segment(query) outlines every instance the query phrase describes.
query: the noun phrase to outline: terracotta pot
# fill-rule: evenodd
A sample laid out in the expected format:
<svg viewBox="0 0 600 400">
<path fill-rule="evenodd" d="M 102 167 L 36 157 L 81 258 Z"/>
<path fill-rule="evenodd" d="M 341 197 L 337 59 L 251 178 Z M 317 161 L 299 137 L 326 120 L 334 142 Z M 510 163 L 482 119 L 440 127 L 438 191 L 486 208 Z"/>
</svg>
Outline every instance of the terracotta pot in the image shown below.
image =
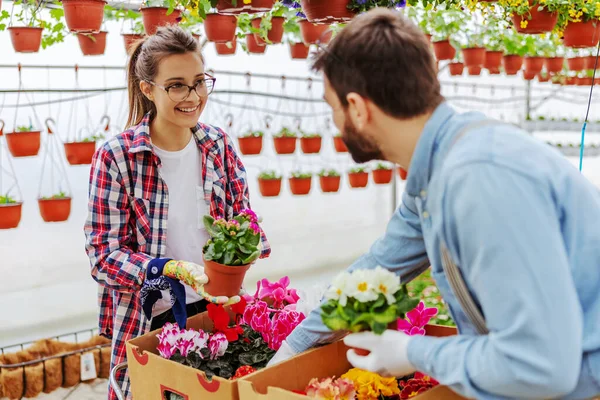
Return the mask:
<svg viewBox="0 0 600 400">
<path fill-rule="evenodd" d="M 129 54 L 132 50 L 135 43 L 143 38 L 143 35 L 137 34 L 122 34 L 122 35 L 124 42 L 126 53 Z"/>
<path fill-rule="evenodd" d="M 106 47 L 106 36 L 107 32 L 100 32 L 98 33 L 94 33 L 84 34 L 78 33 L 77 36 L 79 42 L 80 48 L 84 56 L 104 55 Z"/>
<path fill-rule="evenodd" d="M 293 137 L 275 137 L 274 140 L 274 145 L 276 153 L 281 154 L 293 154 L 296 149 L 297 138 Z"/>
<path fill-rule="evenodd" d="M 70 165 L 78 165 L 91 164 L 93 156 L 95 152 L 96 147 L 96 143 L 92 141 L 93 142 L 78 142 L 64 143 L 64 147 L 65 153 L 67 160 Z"/>
<path fill-rule="evenodd" d="M 290 50 L 291 58 L 294 59 L 307 59 L 309 54 L 310 47 L 303 43 L 293 43 L 295 44 L 290 44 Z"/>
<path fill-rule="evenodd" d="M 580 86 L 592 86 L 593 82 L 592 78 L 590 77 L 582 77 L 584 78 L 579 78 L 577 81 L 577 85 Z"/>
<path fill-rule="evenodd" d="M 212 42 L 220 43 L 235 42 L 235 33 L 237 25 L 237 20 L 235 16 L 231 15 L 208 14 L 204 23 L 205 32 L 207 39 Z"/>
<path fill-rule="evenodd" d="M 429 42 L 431 43 L 432 39 L 432 35 L 430 34 L 425 34 L 426 37 Z"/>
<path fill-rule="evenodd" d="M 326 24 L 315 24 L 311 23 L 306 20 L 303 20 L 299 22 L 302 39 L 305 44 L 315 44 L 319 41 L 323 44 L 327 44 L 331 39 L 332 35 L 331 31 L 327 32 L 330 26 Z"/>
<path fill-rule="evenodd" d="M 565 85 L 570 85 L 568 86 L 576 85 L 577 81 L 576 77 L 566 77 L 565 81 L 564 82 Z"/>
<path fill-rule="evenodd" d="M 538 57 L 537 56 L 533 57 L 525 57 L 524 62 L 525 70 L 531 72 L 535 75 L 541 72 L 544 66 L 544 61 L 546 60 L 542 57 Z"/>
<path fill-rule="evenodd" d="M 398 167 L 398 171 L 399 175 L 402 180 L 406 180 L 407 178 L 407 172 L 404 168 L 400 167 Z"/>
<path fill-rule="evenodd" d="M 464 62 L 465 67 L 475 66 L 482 66 L 485 64 L 486 56 L 486 52 L 485 48 L 466 48 L 462 50 Z"/>
<path fill-rule="evenodd" d="M 10 229 L 18 227 L 21 219 L 22 213 L 22 203 L 21 202 L 17 203 L 12 203 L 8 204 L 0 203 L 0 229 Z"/>
<path fill-rule="evenodd" d="M 535 78 L 537 74 L 535 71 L 524 70 L 523 73 L 523 78 L 526 80 L 530 81 L 534 79 L 536 79 Z"/>
<path fill-rule="evenodd" d="M 334 145 L 336 152 L 341 153 L 348 152 L 347 146 L 346 145 L 341 137 L 337 136 L 333 138 L 334 142 Z"/>
<path fill-rule="evenodd" d="M 231 43 L 231 47 L 228 46 L 228 43 L 214 43 L 215 45 L 216 50 L 217 54 L 222 55 L 231 55 L 235 54 L 237 47 L 237 41 L 232 41 L 234 42 L 228 42 Z"/>
<path fill-rule="evenodd" d="M 322 138 L 320 137 L 303 138 L 305 137 L 301 138 L 300 137 L 300 141 L 302 152 L 306 154 L 312 154 L 319 153 L 321 149 L 322 143 Z"/>
<path fill-rule="evenodd" d="M 449 40 L 444 40 L 442 41 L 438 41 L 433 43 L 433 48 L 436 59 L 440 61 L 445 60 L 453 60 L 456 54 L 456 50 L 451 44 Z"/>
<path fill-rule="evenodd" d="M 480 65 L 476 65 L 478 66 L 470 66 L 467 68 L 469 76 L 478 76 L 480 75 L 482 71 L 482 66 Z"/>
<path fill-rule="evenodd" d="M 33 53 L 38 52 L 41 46 L 42 34 L 43 29 L 38 27 L 10 27 L 8 28 L 10 35 L 12 44 L 15 52 L 22 53 Z"/>
<path fill-rule="evenodd" d="M 229 266 L 206 260 L 203 257 L 204 263 L 204 271 L 210 280 L 204 287 L 206 293 L 212 296 L 225 296 L 230 297 L 238 295 L 243 283 L 244 278 L 251 264 L 239 266 Z"/>
<path fill-rule="evenodd" d="M 49 199 L 38 199 L 38 203 L 40 214 L 44 222 L 59 222 L 66 221 L 69 217 L 71 210 L 71 198 Z"/>
<path fill-rule="evenodd" d="M 167 15 L 168 9 L 167 7 L 142 7 L 141 9 L 143 24 L 147 35 L 151 35 L 155 34 L 159 26 L 175 25 L 178 24 L 181 14 L 181 10 L 174 9 L 171 14 Z"/>
<path fill-rule="evenodd" d="M 377 184 L 386 184 L 390 183 L 392 179 L 393 173 L 392 169 L 376 169 L 372 171 L 373 179 L 374 183 Z"/>
<path fill-rule="evenodd" d="M 596 66 L 596 56 L 588 56 L 586 57 L 585 58 L 585 69 L 588 70 L 594 70 Z M 600 60 L 598 64 L 600 67 Z"/>
<path fill-rule="evenodd" d="M 543 83 L 548 82 L 550 79 L 550 75 L 546 74 L 547 75 L 538 74 L 538 82 Z"/>
<path fill-rule="evenodd" d="M 489 74 L 492 75 L 499 75 L 501 72 L 500 68 L 491 68 L 489 69 L 488 70 Z"/>
<path fill-rule="evenodd" d="M 282 179 L 264 179 L 258 178 L 259 187 L 259 191 L 263 197 L 275 197 L 279 195 L 281 190 L 281 185 Z"/>
<path fill-rule="evenodd" d="M 366 172 L 359 172 L 357 173 L 348 173 L 348 175 L 350 187 L 355 188 L 362 188 L 367 187 L 369 174 Z"/>
<path fill-rule="evenodd" d="M 66 24 L 71 32 L 91 33 L 100 31 L 104 15 L 104 8 L 107 2 L 103 0 L 62 0 L 62 2 Z"/>
<path fill-rule="evenodd" d="M 39 151 L 41 139 L 40 140 L 41 132 L 39 131 L 32 131 L 30 132 L 14 132 L 6 134 L 6 139 L 9 150 L 13 157 L 24 157 L 37 155 Z"/>
<path fill-rule="evenodd" d="M 501 51 L 486 51 L 485 58 L 484 67 L 489 70 L 499 70 L 500 67 L 502 63 L 502 57 L 504 53 Z"/>
<path fill-rule="evenodd" d="M 265 41 L 259 37 L 257 37 L 253 34 L 249 34 L 247 35 L 246 36 L 246 43 L 248 50 L 249 53 L 256 54 L 261 54 L 265 53 L 267 46 Z"/>
<path fill-rule="evenodd" d="M 518 71 L 522 68 L 523 61 L 523 57 L 516 55 L 504 55 L 503 58 L 503 63 L 505 71 L 507 75 L 516 75 Z"/>
<path fill-rule="evenodd" d="M 253 136 L 249 137 L 242 137 L 238 138 L 239 148 L 240 152 L 245 155 L 256 155 L 261 153 L 263 144 L 263 137 L 261 136 L 258 137 Z"/>
<path fill-rule="evenodd" d="M 591 20 L 586 22 L 569 22 L 564 31 L 563 42 L 565 46 L 575 48 L 584 48 L 597 46 L 600 40 L 600 21 L 595 20 Z"/>
<path fill-rule="evenodd" d="M 295 195 L 306 195 L 310 193 L 312 181 L 312 178 L 295 178 L 291 177 L 293 178 L 289 178 L 289 182 L 290 188 L 291 193 Z"/>
<path fill-rule="evenodd" d="M 556 12 L 552 13 L 549 12 L 544 9 L 539 10 L 540 6 L 537 5 L 530 7 L 529 12 L 521 16 L 514 14 L 512 20 L 515 28 L 519 33 L 532 34 L 538 34 L 552 31 L 557 23 L 558 14 Z M 521 22 L 527 22 L 526 27 L 521 27 Z"/>
<path fill-rule="evenodd" d="M 567 61 L 569 70 L 574 71 L 583 71 L 585 68 L 585 58 L 583 57 L 574 57 L 572 58 L 568 58 Z"/>
<path fill-rule="evenodd" d="M 545 59 L 545 63 L 546 69 L 548 73 L 558 73 L 562 71 L 563 70 L 564 62 L 564 57 L 551 57 Z"/>
<path fill-rule="evenodd" d="M 451 76 L 459 76 L 463 74 L 464 68 L 464 64 L 459 62 L 449 63 L 449 71 Z"/>
<path fill-rule="evenodd" d="M 331 193 L 338 192 L 340 188 L 341 180 L 341 176 L 320 176 L 319 179 L 320 185 L 322 192 L 327 193 Z"/>
<path fill-rule="evenodd" d="M 271 29 L 268 32 L 267 36 L 268 40 L 274 44 L 277 44 L 282 42 L 284 32 L 283 25 L 285 21 L 285 17 L 272 17 L 271 21 L 272 25 Z M 251 21 L 253 28 L 259 29 L 261 22 L 261 18 L 256 18 Z M 260 38 L 260 36 L 255 34 L 256 38 Z"/>
<path fill-rule="evenodd" d="M 224 14 L 234 14 L 247 13 L 252 14 L 265 12 L 271 10 L 276 2 L 276 0 L 250 0 L 249 4 L 245 4 L 245 0 L 237 0 L 234 6 L 234 2 L 230 0 L 219 0 L 216 7 L 219 13 Z"/>
<path fill-rule="evenodd" d="M 354 17 L 355 13 L 347 9 L 350 0 L 301 0 L 302 11 L 310 22 L 317 23 L 328 23 L 348 21 Z"/>
</svg>

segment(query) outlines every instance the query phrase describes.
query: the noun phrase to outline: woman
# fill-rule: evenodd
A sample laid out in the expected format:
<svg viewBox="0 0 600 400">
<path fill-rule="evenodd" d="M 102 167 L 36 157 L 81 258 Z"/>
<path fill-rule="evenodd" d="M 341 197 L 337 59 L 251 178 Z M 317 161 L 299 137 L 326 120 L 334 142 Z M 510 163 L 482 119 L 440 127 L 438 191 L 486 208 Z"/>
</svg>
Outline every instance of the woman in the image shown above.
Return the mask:
<svg viewBox="0 0 600 400">
<path fill-rule="evenodd" d="M 189 286 L 204 281 L 202 266 L 202 248 L 208 237 L 202 223 L 203 215 L 231 218 L 245 208 L 250 208 L 246 174 L 229 137 L 221 129 L 198 122 L 216 80 L 206 73 L 198 42 L 188 33 L 177 27 L 167 27 L 138 42 L 133 49 L 128 67 L 129 116 L 126 131 L 109 140 L 96 152 L 92 163 L 89 191 L 89 212 L 85 227 L 87 253 L 90 259 L 92 276 L 99 284 L 100 334 L 112 339 L 111 368 L 126 360 L 125 342 L 175 320 L 168 292 L 158 296 L 148 319 L 143 311 L 140 294 L 149 282 L 163 276 L 171 276 L 166 271 L 180 260 L 188 262 L 184 276 L 187 317 L 205 310 L 205 301 Z M 118 378 L 127 398 L 131 398 L 128 378 L 122 373 Z M 262 259 L 270 254 L 270 248 L 265 236 L 261 233 Z M 116 399 L 113 389 L 109 389 L 109 399 Z"/>
</svg>

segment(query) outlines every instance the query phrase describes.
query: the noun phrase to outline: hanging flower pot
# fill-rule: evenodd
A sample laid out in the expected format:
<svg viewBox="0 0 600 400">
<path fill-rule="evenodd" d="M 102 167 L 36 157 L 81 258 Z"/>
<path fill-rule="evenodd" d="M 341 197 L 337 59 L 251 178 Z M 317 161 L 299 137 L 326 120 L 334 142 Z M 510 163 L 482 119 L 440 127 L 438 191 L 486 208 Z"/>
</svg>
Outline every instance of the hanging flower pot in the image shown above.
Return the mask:
<svg viewBox="0 0 600 400">
<path fill-rule="evenodd" d="M 585 69 L 588 70 L 594 70 L 596 66 L 596 56 L 588 56 L 586 57 L 585 58 Z M 599 59 L 598 65 L 600 68 L 600 61 Z"/>
<path fill-rule="evenodd" d="M 312 176 L 307 176 L 304 174 L 299 177 L 290 177 L 289 180 L 290 190 L 292 194 L 297 195 L 306 195 L 310 193 L 312 181 Z"/>
<path fill-rule="evenodd" d="M 464 64 L 460 62 L 453 62 L 448 65 L 449 71 L 451 76 L 459 76 L 463 74 L 464 68 Z"/>
<path fill-rule="evenodd" d="M 210 281 L 204 285 L 204 291 L 212 296 L 224 296 L 231 297 L 239 294 L 245 276 L 251 264 L 236 266 L 229 266 L 212 261 L 206 260 L 203 255 L 204 267 L 204 271 Z"/>
<path fill-rule="evenodd" d="M 562 71 L 563 70 L 564 62 L 564 57 L 550 57 L 545 59 L 545 63 L 546 69 L 548 73 L 558 73 Z"/>
<path fill-rule="evenodd" d="M 576 77 L 567 77 L 565 80 L 565 84 L 569 86 L 571 86 L 576 85 L 577 81 Z"/>
<path fill-rule="evenodd" d="M 258 178 L 259 188 L 260 193 L 264 197 L 275 197 L 279 195 L 281 190 L 281 184 L 282 180 L 280 176 L 274 171 L 268 171 L 260 174 Z"/>
<path fill-rule="evenodd" d="M 407 178 L 407 170 L 401 167 L 398 167 L 398 171 L 399 175 L 402 180 L 406 180 Z"/>
<path fill-rule="evenodd" d="M 71 197 L 66 197 L 54 196 L 50 198 L 42 198 L 38 199 L 38 204 L 41 217 L 46 222 L 59 222 L 66 221 L 69 217 L 71 210 Z"/>
<path fill-rule="evenodd" d="M 372 171 L 373 179 L 374 183 L 377 184 L 389 184 L 391 181 L 393 176 L 393 172 L 391 168 L 384 167 L 380 166 L 377 167 L 377 168 Z"/>
<path fill-rule="evenodd" d="M 489 69 L 488 70 L 489 74 L 492 75 L 499 75 L 501 73 L 500 68 L 491 68 Z"/>
<path fill-rule="evenodd" d="M 22 213 L 22 202 L 6 202 L 4 196 L 0 196 L 0 200 L 5 200 L 0 202 L 0 229 L 12 229 L 18 227 L 21 219 Z"/>
<path fill-rule="evenodd" d="M 67 160 L 70 165 L 82 165 L 91 164 L 92 160 L 94 154 L 96 149 L 96 145 L 95 141 L 87 141 L 83 142 L 72 142 L 64 143 L 64 147 L 65 153 Z"/>
<path fill-rule="evenodd" d="M 352 170 L 348 173 L 349 183 L 350 187 L 355 188 L 362 188 L 367 187 L 369 174 L 360 168 L 355 169 L 357 170 Z"/>
<path fill-rule="evenodd" d="M 246 13 L 250 14 L 267 12 L 267 11 L 271 10 L 276 2 L 276 0 L 219 0 L 216 7 L 219 13 L 224 14 L 237 14 Z"/>
<path fill-rule="evenodd" d="M 574 57 L 572 58 L 568 58 L 567 61 L 569 70 L 576 72 L 585 70 L 585 58 L 583 57 Z"/>
<path fill-rule="evenodd" d="M 310 47 L 303 43 L 290 43 L 289 48 L 290 46 L 290 50 L 291 58 L 294 59 L 307 59 L 309 54 Z"/>
<path fill-rule="evenodd" d="M 217 54 L 222 55 L 231 55 L 235 54 L 237 47 L 237 41 L 232 41 L 234 42 L 222 43 L 214 43 L 215 45 L 216 50 Z"/>
<path fill-rule="evenodd" d="M 579 77 L 576 83 L 579 86 L 592 86 L 593 82 L 592 77 Z"/>
<path fill-rule="evenodd" d="M 542 70 L 544 66 L 544 58 L 535 56 L 536 57 L 525 57 L 524 61 L 525 69 L 526 71 L 533 72 L 534 76 L 542 71 Z"/>
<path fill-rule="evenodd" d="M 564 31 L 563 42 L 565 46 L 575 48 L 584 48 L 597 46 L 600 40 L 600 21 L 596 20 L 591 20 L 586 22 L 582 21 L 578 22 L 569 22 Z"/>
<path fill-rule="evenodd" d="M 535 71 L 531 71 L 526 69 L 523 72 L 523 78 L 526 80 L 530 81 L 534 79 L 536 79 L 535 78 L 537 74 Z"/>
<path fill-rule="evenodd" d="M 106 36 L 107 32 L 103 32 L 95 33 L 85 33 L 87 34 L 78 33 L 77 36 L 81 50 L 84 56 L 89 56 L 102 55 L 105 53 L 106 45 Z"/>
<path fill-rule="evenodd" d="M 334 170 L 326 171 L 325 170 L 320 173 L 319 180 L 320 185 L 322 193 L 334 193 L 339 191 L 341 183 L 341 178 L 338 172 Z"/>
<path fill-rule="evenodd" d="M 468 74 L 471 76 L 478 76 L 480 75 L 482 71 L 482 66 L 480 65 L 476 65 L 478 66 L 471 66 L 467 67 Z"/>
<path fill-rule="evenodd" d="M 253 34 L 247 34 L 246 37 L 246 42 L 247 48 L 249 53 L 256 54 L 261 54 L 265 53 L 267 47 L 265 41 L 259 37 L 258 38 Z"/>
<path fill-rule="evenodd" d="M 122 34 L 122 35 L 124 42 L 125 47 L 127 54 L 130 54 L 134 44 L 139 40 L 143 39 L 143 35 L 130 33 L 131 34 Z"/>
<path fill-rule="evenodd" d="M 499 72 L 499 69 L 502 63 L 502 57 L 504 53 L 501 51 L 486 51 L 485 58 L 484 67 L 490 71 L 493 70 L 498 70 Z"/>
<path fill-rule="evenodd" d="M 347 146 L 346 145 L 343 140 L 341 136 L 336 136 L 333 138 L 334 142 L 334 147 L 336 151 L 336 152 L 341 153 L 348 152 Z"/>
<path fill-rule="evenodd" d="M 485 48 L 466 48 L 462 50 L 463 59 L 465 67 L 476 66 L 484 66 L 486 57 L 486 52 Z"/>
<path fill-rule="evenodd" d="M 41 136 L 41 131 L 19 131 L 6 134 L 6 139 L 9 150 L 13 157 L 21 157 L 34 156 L 38 154 L 40 148 Z"/>
<path fill-rule="evenodd" d="M 303 20 L 299 22 L 302 39 L 305 44 L 315 44 L 319 41 L 323 44 L 327 44 L 331 39 L 332 35 L 331 31 L 327 32 L 330 27 L 328 24 L 314 24 L 306 20 Z"/>
<path fill-rule="evenodd" d="M 8 28 L 10 35 L 12 44 L 15 52 L 22 53 L 33 53 L 38 52 L 41 46 L 42 34 L 43 29 L 38 27 L 10 27 Z"/>
<path fill-rule="evenodd" d="M 453 60 L 456 54 L 456 50 L 451 44 L 449 40 L 443 40 L 441 41 L 437 41 L 433 43 L 433 48 L 435 56 L 438 61 L 447 60 Z"/>
<path fill-rule="evenodd" d="M 277 44 L 282 42 L 284 32 L 283 25 L 285 21 L 285 17 L 279 17 L 275 16 L 277 17 L 272 17 L 271 22 L 272 26 L 267 35 L 268 40 L 273 44 Z M 252 23 L 252 27 L 256 29 L 260 29 L 261 22 L 262 18 L 254 18 L 251 23 Z M 261 36 L 254 34 L 259 38 Z"/>
<path fill-rule="evenodd" d="M 518 55 L 504 55 L 503 58 L 503 63 L 505 71 L 507 75 L 516 75 L 519 70 L 521 70 L 523 62 L 523 57 Z"/>
<path fill-rule="evenodd" d="M 156 33 L 157 29 L 161 26 L 174 25 L 178 24 L 181 19 L 181 10 L 175 9 L 169 14 L 167 15 L 169 9 L 166 7 L 142 7 L 141 9 L 143 24 L 147 35 L 152 35 Z"/>
<path fill-rule="evenodd" d="M 355 16 L 355 13 L 348 9 L 349 0 L 301 0 L 302 11 L 310 22 L 317 23 L 329 23 L 349 21 Z"/>
<path fill-rule="evenodd" d="M 274 137 L 274 145 L 276 153 L 281 154 L 292 154 L 295 152 L 297 139 L 296 137 Z"/>
<path fill-rule="evenodd" d="M 235 42 L 235 34 L 237 26 L 237 20 L 235 16 L 231 15 L 207 14 L 204 24 L 205 32 L 207 39 L 212 42 L 220 43 Z"/>
<path fill-rule="evenodd" d="M 104 8 L 107 2 L 103 0 L 62 0 L 66 24 L 71 32 L 90 33 L 100 31 L 104 15 Z"/>
<path fill-rule="evenodd" d="M 261 153 L 263 144 L 263 139 L 262 132 L 257 132 L 243 137 L 239 137 L 238 140 L 240 152 L 245 155 L 256 155 Z"/>
<path fill-rule="evenodd" d="M 528 12 L 522 15 L 513 14 L 512 19 L 514 25 L 517 32 L 525 34 L 538 34 L 552 31 L 557 23 L 558 17 L 558 13 L 554 12 L 552 13 L 547 11 L 542 7 L 537 4 L 530 7 Z"/>
<path fill-rule="evenodd" d="M 306 154 L 315 154 L 320 152 L 322 145 L 322 137 L 319 135 L 315 135 L 313 136 L 304 136 L 300 138 L 300 141 L 302 152 Z"/>
<path fill-rule="evenodd" d="M 550 76 L 547 72 L 546 74 L 538 74 L 538 82 L 543 83 L 548 82 L 550 80 Z"/>
</svg>

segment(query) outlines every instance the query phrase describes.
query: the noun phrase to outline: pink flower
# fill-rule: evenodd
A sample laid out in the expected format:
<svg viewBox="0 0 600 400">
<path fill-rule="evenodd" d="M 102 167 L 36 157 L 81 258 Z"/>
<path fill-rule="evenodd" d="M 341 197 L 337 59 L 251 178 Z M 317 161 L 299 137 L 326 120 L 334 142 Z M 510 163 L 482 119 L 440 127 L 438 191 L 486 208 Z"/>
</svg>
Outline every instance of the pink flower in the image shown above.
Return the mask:
<svg viewBox="0 0 600 400">
<path fill-rule="evenodd" d="M 323 400 L 353 400 L 356 394 L 354 384 L 352 381 L 345 379 L 338 379 L 334 381 L 332 378 L 326 378 L 321 380 L 314 378 L 309 383 L 305 391 L 307 396 L 310 397 Z"/>
<path fill-rule="evenodd" d="M 228 342 L 225 335 L 222 333 L 214 333 L 210 338 L 208 343 L 208 347 L 210 351 L 210 360 L 214 360 L 224 355 L 228 347 Z"/>
<path fill-rule="evenodd" d="M 258 218 L 255 212 L 250 209 L 244 209 L 238 214 L 243 217 L 252 223 L 256 224 L 258 222 Z"/>
<path fill-rule="evenodd" d="M 274 307 L 279 309 L 289 304 L 296 304 L 300 298 L 295 289 L 288 289 L 290 282 L 290 278 L 286 276 L 275 282 L 271 282 L 266 279 L 262 279 L 257 286 L 257 292 L 255 295 L 256 298 L 266 301 Z"/>
<path fill-rule="evenodd" d="M 263 337 L 268 344 L 270 348 L 277 351 L 281 346 L 282 343 L 287 337 L 305 318 L 304 314 L 294 311 L 290 311 L 286 310 L 286 311 L 279 312 L 274 315 L 271 322 L 271 327 L 267 332 L 266 338 L 264 334 Z"/>
<path fill-rule="evenodd" d="M 438 312 L 437 308 L 434 307 L 430 308 L 425 308 L 425 304 L 421 301 L 416 308 L 408 312 L 406 316 L 409 320 L 402 319 L 398 320 L 397 329 L 403 331 L 409 335 L 425 335 L 425 329 L 423 329 Z"/>
<path fill-rule="evenodd" d="M 178 351 L 182 356 L 186 357 L 191 352 L 201 352 L 199 351 L 207 346 L 208 335 L 205 331 L 185 330 L 180 330 L 177 325 L 166 323 L 162 330 L 157 336 L 159 343 L 157 349 L 163 358 L 169 359 Z"/>
<path fill-rule="evenodd" d="M 260 232 L 260 228 L 256 223 L 252 222 L 251 222 L 249 226 L 249 229 L 253 231 L 254 234 L 259 234 Z"/>
<path fill-rule="evenodd" d="M 344 379 L 340 378 L 335 383 L 339 391 L 339 400 L 350 400 L 354 399 L 356 395 L 354 382 L 348 379 Z"/>
<path fill-rule="evenodd" d="M 270 326 L 270 314 L 267 303 L 259 300 L 247 306 L 243 316 L 243 322 L 248 325 L 254 330 L 260 333 L 264 333 L 268 331 Z"/>
</svg>

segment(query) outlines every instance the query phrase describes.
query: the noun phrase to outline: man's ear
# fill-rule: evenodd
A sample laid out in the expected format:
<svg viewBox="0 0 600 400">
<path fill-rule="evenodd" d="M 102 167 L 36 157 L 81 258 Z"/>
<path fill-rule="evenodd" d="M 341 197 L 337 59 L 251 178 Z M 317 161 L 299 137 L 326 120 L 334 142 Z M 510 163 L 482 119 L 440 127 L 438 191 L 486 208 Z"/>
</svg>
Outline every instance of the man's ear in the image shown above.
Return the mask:
<svg viewBox="0 0 600 400">
<path fill-rule="evenodd" d="M 363 130 L 365 126 L 368 122 L 370 117 L 369 113 L 370 111 L 367 104 L 366 100 L 361 96 L 356 93 L 352 92 L 346 95 L 346 99 L 349 104 L 348 107 L 348 113 L 355 127 L 360 130 Z"/>
<path fill-rule="evenodd" d="M 153 101 L 152 88 L 152 86 L 146 82 L 144 81 L 140 81 L 140 88 L 141 92 L 150 100 Z"/>
</svg>

